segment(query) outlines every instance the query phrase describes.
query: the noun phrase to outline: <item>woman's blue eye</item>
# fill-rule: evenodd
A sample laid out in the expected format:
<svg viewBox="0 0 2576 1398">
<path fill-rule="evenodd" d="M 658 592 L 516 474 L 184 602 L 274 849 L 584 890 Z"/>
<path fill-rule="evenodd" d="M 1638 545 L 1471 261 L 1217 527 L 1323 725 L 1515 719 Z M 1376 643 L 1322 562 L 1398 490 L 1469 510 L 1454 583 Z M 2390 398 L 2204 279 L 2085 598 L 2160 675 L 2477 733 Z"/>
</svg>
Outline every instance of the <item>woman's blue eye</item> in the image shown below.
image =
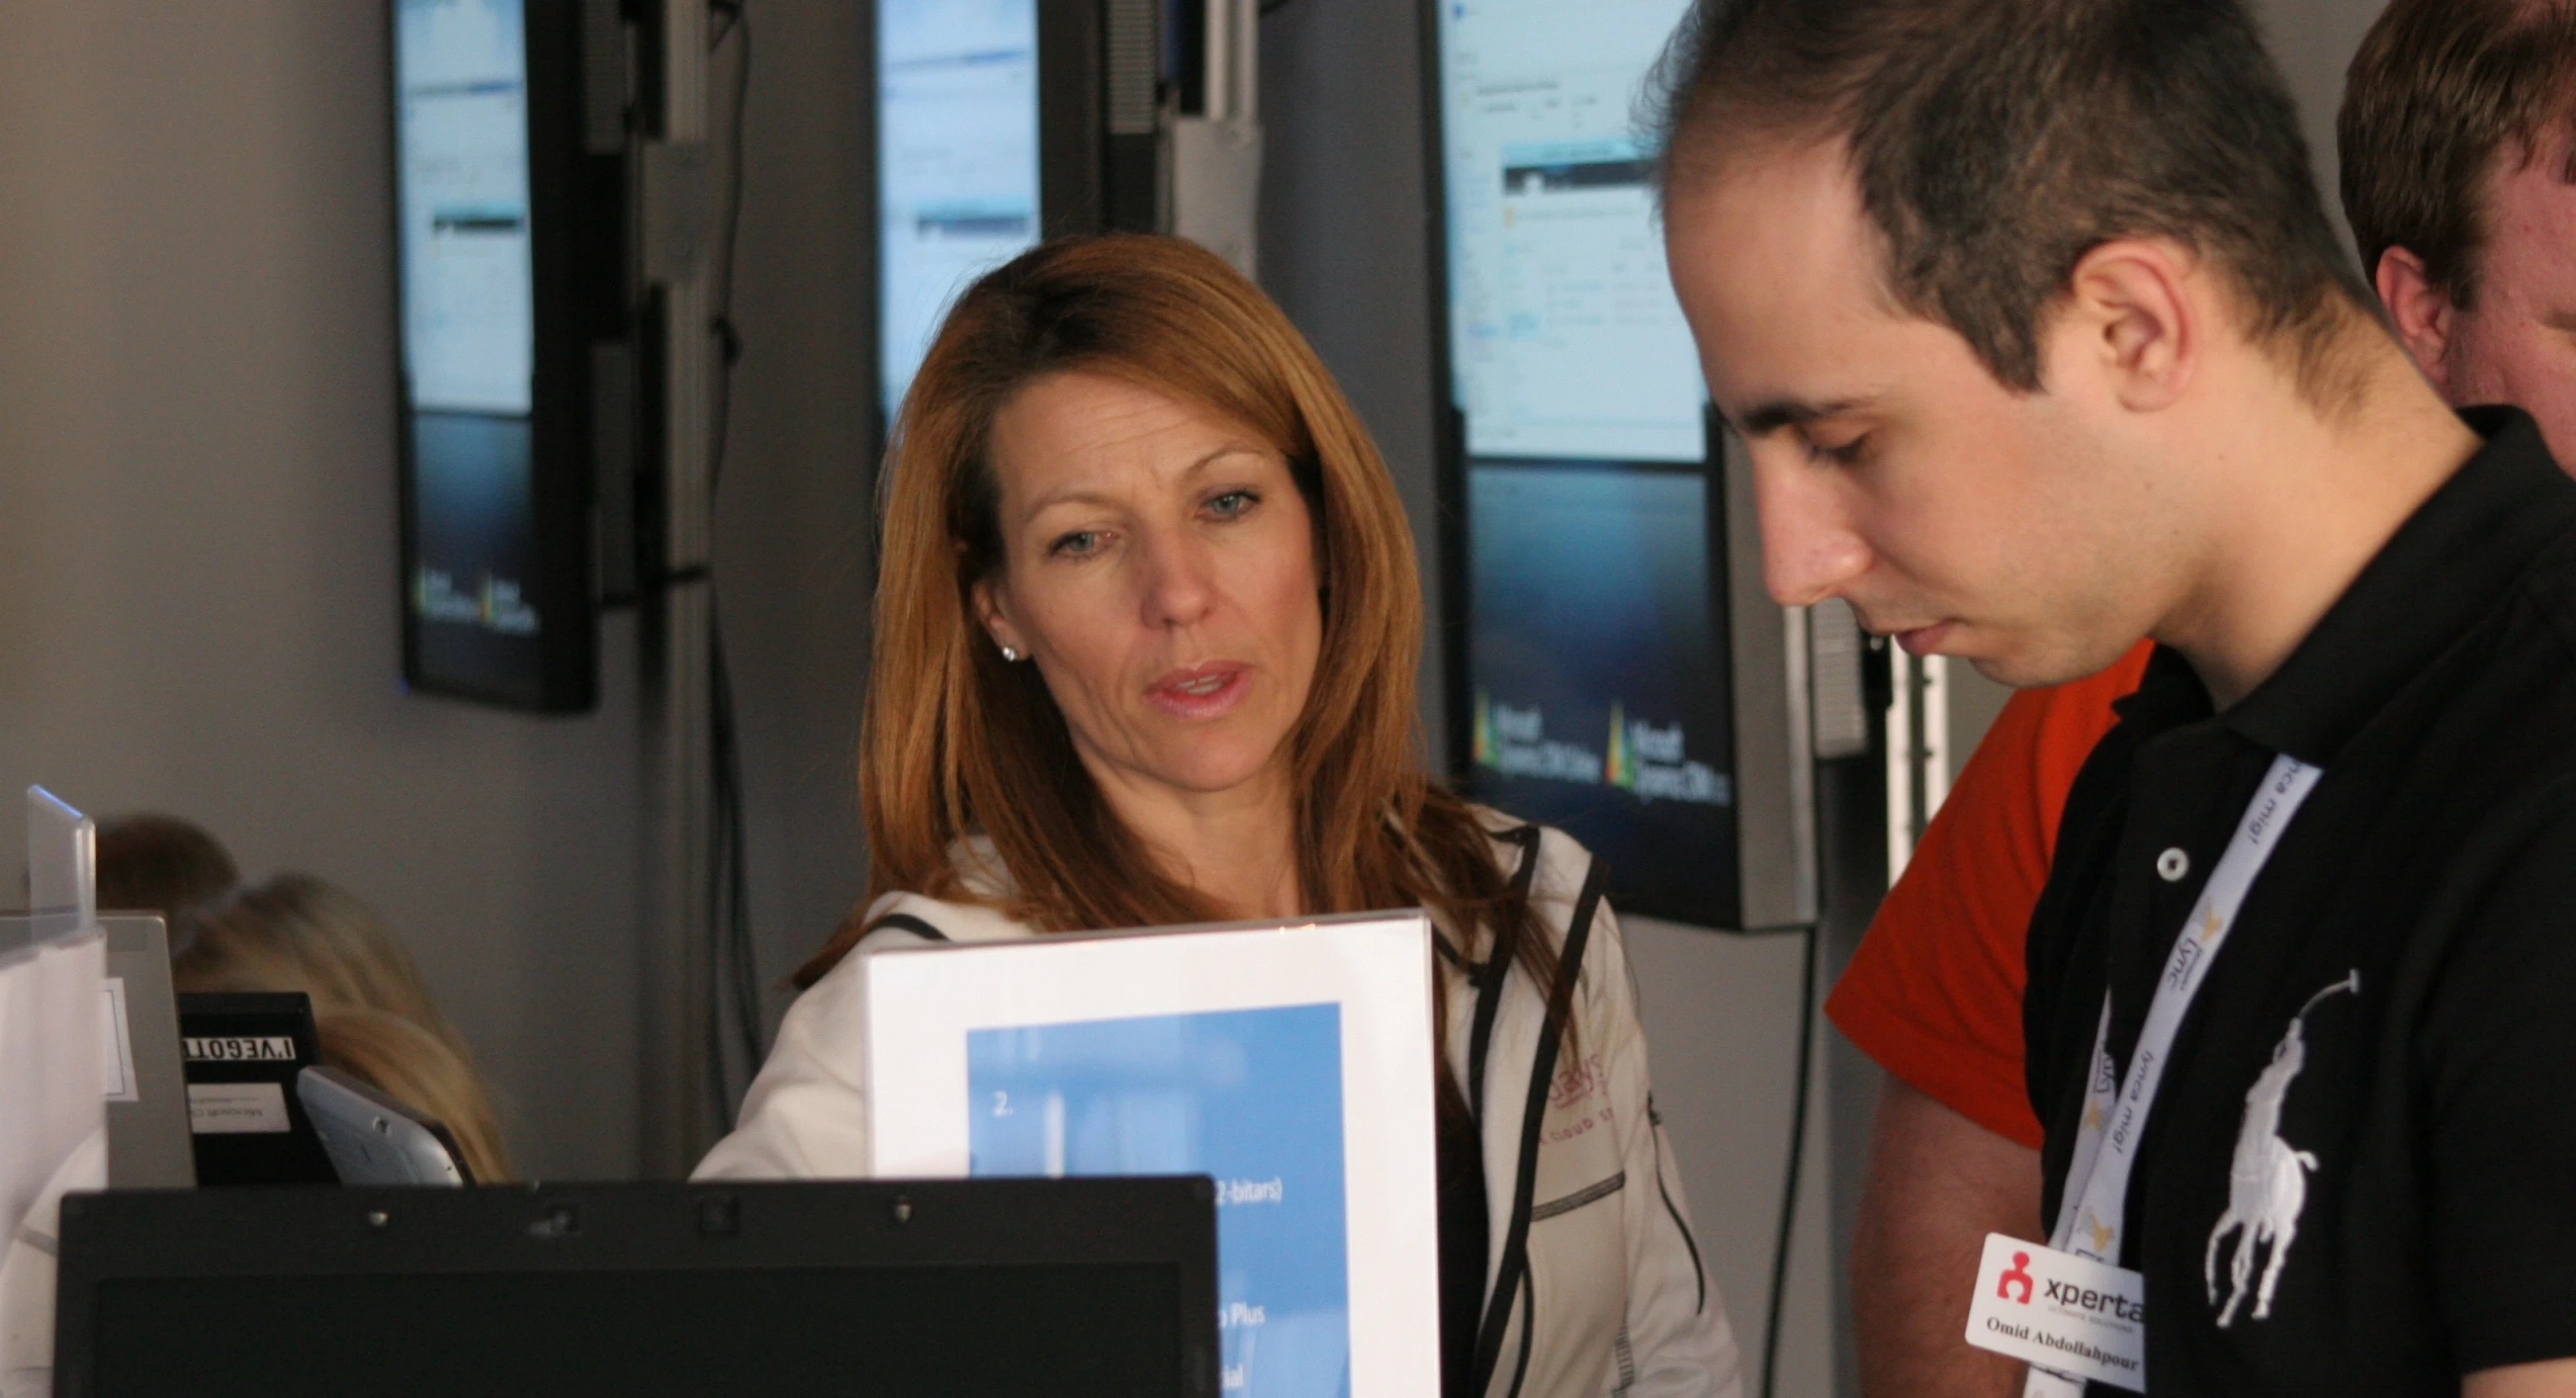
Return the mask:
<svg viewBox="0 0 2576 1398">
<path fill-rule="evenodd" d="M 1074 531 L 1058 538 L 1049 547 L 1050 554 L 1078 556 L 1094 552 L 1098 546 L 1100 538 L 1099 531 Z"/>
<path fill-rule="evenodd" d="M 1260 499 L 1256 493 L 1246 490 L 1236 490 L 1223 493 L 1209 501 L 1209 508 L 1221 518 L 1236 518 L 1247 512 Z"/>
</svg>

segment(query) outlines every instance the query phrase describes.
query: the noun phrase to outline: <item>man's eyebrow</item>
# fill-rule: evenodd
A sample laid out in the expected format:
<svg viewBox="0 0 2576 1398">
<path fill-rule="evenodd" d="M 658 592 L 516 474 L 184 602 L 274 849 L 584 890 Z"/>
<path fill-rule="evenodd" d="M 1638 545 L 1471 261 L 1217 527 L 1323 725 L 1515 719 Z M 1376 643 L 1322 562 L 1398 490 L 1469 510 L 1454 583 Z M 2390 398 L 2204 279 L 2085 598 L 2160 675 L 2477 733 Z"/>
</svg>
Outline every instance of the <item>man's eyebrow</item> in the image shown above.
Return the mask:
<svg viewBox="0 0 2576 1398">
<path fill-rule="evenodd" d="M 1847 398 L 1819 403 L 1793 399 L 1776 399 L 1758 405 L 1745 413 L 1737 422 L 1738 433 L 1748 438 L 1766 436 L 1783 428 L 1803 426 L 1811 422 L 1839 415 L 1866 406 L 1871 400 L 1864 398 Z"/>
</svg>

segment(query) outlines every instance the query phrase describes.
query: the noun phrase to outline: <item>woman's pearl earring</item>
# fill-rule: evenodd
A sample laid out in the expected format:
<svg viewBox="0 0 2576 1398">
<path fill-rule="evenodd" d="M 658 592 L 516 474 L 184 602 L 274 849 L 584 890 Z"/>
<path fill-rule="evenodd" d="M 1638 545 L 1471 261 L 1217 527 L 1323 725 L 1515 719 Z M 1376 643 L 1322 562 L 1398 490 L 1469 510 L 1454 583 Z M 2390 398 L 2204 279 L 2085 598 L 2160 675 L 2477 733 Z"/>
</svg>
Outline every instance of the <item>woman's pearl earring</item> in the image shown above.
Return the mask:
<svg viewBox="0 0 2576 1398">
<path fill-rule="evenodd" d="M 1006 663 L 1016 663 L 1021 657 L 1020 652 L 1010 645 L 1005 644 L 1000 647 L 1000 654 Z"/>
</svg>

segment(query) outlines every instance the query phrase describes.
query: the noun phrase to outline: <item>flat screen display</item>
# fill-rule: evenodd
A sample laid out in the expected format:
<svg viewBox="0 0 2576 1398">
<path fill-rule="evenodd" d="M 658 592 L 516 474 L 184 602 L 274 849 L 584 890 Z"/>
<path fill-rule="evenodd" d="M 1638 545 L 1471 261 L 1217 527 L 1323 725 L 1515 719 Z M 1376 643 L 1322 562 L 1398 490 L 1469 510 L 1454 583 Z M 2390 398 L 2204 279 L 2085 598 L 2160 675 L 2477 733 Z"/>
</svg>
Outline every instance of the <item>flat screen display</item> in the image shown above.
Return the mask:
<svg viewBox="0 0 2576 1398">
<path fill-rule="evenodd" d="M 1475 797 L 1518 816 L 1564 827 L 1603 858 L 1613 895 L 1631 910 L 1723 927 L 1738 917 L 1738 819 L 1722 497 L 1695 348 L 1669 283 L 1637 103 L 1650 69 L 1687 10 L 1687 0 L 1437 0 L 1449 387 L 1463 459 L 1451 477 L 1463 525 L 1465 639 L 1452 680 L 1452 722 L 1465 730 L 1463 783 Z"/>
<path fill-rule="evenodd" d="M 406 601 L 414 640 L 413 670 L 443 687 L 533 703 L 541 686 L 539 648 L 550 620 L 539 607 L 534 432 L 537 299 L 532 221 L 528 62 L 523 0 L 397 0 L 394 51 L 404 413 L 409 461 Z"/>
<path fill-rule="evenodd" d="M 1730 694 L 1709 677 L 1725 675 L 1728 638 L 1714 595 L 1712 536 L 1723 537 L 1706 476 L 1696 470 L 1517 462 L 1476 464 L 1469 473 L 1473 615 L 1497 620 L 1471 628 L 1470 780 L 1481 798 L 1524 818 L 1563 827 L 1602 856 L 1624 902 L 1677 915 L 1714 916 L 1733 903 L 1730 853 L 1737 847 Z"/>
<path fill-rule="evenodd" d="M 1635 103 L 1645 75 L 1687 9 L 1687 0 L 1448 0 L 1440 6 L 1443 171 L 1446 196 L 1451 371 L 1469 455 L 1697 463 L 1705 458 L 1702 387 L 1693 343 L 1670 286 L 1649 183 L 1649 156 L 1637 138 Z"/>
<path fill-rule="evenodd" d="M 970 280 L 1033 245 L 1040 235 L 1038 0 L 881 0 L 878 11 L 880 234 L 880 357 L 883 405 L 890 423 L 946 310 Z"/>
</svg>

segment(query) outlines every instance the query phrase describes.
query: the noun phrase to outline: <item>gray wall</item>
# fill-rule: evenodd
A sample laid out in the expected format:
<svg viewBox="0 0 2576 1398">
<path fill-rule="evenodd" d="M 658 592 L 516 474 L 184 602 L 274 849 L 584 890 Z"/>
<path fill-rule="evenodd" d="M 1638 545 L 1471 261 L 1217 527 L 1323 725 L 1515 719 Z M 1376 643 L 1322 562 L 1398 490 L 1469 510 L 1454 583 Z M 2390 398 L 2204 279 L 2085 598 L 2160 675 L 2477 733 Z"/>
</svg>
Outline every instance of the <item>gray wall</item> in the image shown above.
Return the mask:
<svg viewBox="0 0 2576 1398">
<path fill-rule="evenodd" d="M 736 372 L 734 427 L 717 503 L 716 562 L 723 627 L 743 733 L 753 919 L 773 1011 L 784 1008 L 784 976 L 821 944 L 864 889 L 866 866 L 857 812 L 856 731 L 866 674 L 876 413 L 869 209 L 873 140 L 868 124 L 866 7 L 845 3 L 756 1 L 752 81 L 747 118 L 745 187 L 734 311 L 745 349 Z M 716 67 L 720 93 L 729 91 L 735 68 L 729 51 Z"/>
<path fill-rule="evenodd" d="M 2350 238 L 2342 215 L 2334 131 L 2346 70 L 2365 33 L 2385 7 L 2385 0 L 2257 0 L 2255 8 L 2266 30 L 2267 41 L 2298 102 L 2321 193 L 2338 229 Z"/>
<path fill-rule="evenodd" d="M 157 807 L 200 820 L 229 842 L 248 873 L 306 868 L 349 886 L 410 937 L 436 990 L 495 1077 L 522 1168 L 554 1175 L 622 1175 L 634 1162 L 635 733 L 631 626 L 610 626 L 604 708 L 585 719 L 542 721 L 398 693 L 390 231 L 381 5 L 259 0 L 0 0 L 0 399 L 0 797 L 38 781 L 94 813 Z M 15 851 L 15 812 L 0 818 L 0 837 Z"/>
<path fill-rule="evenodd" d="M 1413 524 L 1426 584 L 1427 622 L 1422 694 L 1429 752 L 1445 753 L 1436 561 L 1439 557 L 1428 258 L 1429 226 L 1417 6 L 1409 0 L 1292 0 L 1262 21 L 1261 85 L 1265 135 L 1259 279 L 1308 336 L 1368 425 L 1394 474 Z"/>
</svg>

